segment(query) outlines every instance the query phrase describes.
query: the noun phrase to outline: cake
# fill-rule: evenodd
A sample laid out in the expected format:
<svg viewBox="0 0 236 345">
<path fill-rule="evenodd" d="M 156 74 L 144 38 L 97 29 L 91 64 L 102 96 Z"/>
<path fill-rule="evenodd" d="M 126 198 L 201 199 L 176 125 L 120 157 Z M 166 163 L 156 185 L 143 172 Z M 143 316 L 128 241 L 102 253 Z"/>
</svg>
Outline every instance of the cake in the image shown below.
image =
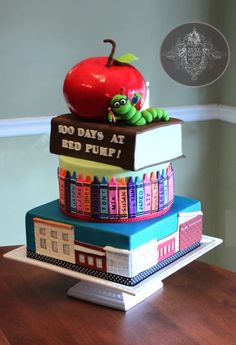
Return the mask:
<svg viewBox="0 0 236 345">
<path fill-rule="evenodd" d="M 138 71 L 126 61 L 127 55 L 114 60 L 114 48 L 105 65 L 106 58 L 92 58 L 83 61 L 70 70 L 64 82 L 64 93 L 68 106 L 72 113 L 53 117 L 51 125 L 50 152 L 59 155 L 59 164 L 57 174 L 58 179 L 59 199 L 40 206 L 27 212 L 26 219 L 27 257 L 59 266 L 88 275 L 129 286 L 134 286 L 164 267 L 195 249 L 200 245 L 202 234 L 202 214 L 200 201 L 174 195 L 174 171 L 172 161 L 182 156 L 181 120 L 170 118 L 165 110 L 158 108 L 150 108 L 146 110 L 140 110 L 146 94 L 145 81 Z M 114 40 L 104 40 L 110 43 L 115 47 Z M 95 74 L 94 65 L 98 70 Z"/>
</svg>

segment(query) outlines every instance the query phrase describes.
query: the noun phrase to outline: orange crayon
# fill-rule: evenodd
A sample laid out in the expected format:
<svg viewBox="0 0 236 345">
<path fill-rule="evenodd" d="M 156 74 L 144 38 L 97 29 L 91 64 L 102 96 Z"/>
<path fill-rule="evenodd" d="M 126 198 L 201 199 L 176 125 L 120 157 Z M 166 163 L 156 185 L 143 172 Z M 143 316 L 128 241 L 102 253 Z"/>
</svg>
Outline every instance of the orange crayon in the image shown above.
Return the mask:
<svg viewBox="0 0 236 345">
<path fill-rule="evenodd" d="M 66 168 L 64 171 L 61 167 L 58 171 L 59 191 L 59 196 L 60 204 L 61 208 L 65 209 L 65 182 L 66 172 Z"/>
<path fill-rule="evenodd" d="M 123 176 L 119 181 L 118 186 L 118 206 L 119 218 L 127 218 L 128 216 L 128 204 L 127 189 L 127 185 L 125 180 Z"/>
<path fill-rule="evenodd" d="M 152 194 L 151 203 L 151 212 L 153 213 L 158 211 L 158 182 L 156 172 L 152 172 L 150 177 L 151 183 L 151 196 Z"/>
<path fill-rule="evenodd" d="M 89 176 L 88 175 L 84 181 L 83 188 L 83 211 L 84 215 L 91 216 L 91 177 Z"/>
</svg>

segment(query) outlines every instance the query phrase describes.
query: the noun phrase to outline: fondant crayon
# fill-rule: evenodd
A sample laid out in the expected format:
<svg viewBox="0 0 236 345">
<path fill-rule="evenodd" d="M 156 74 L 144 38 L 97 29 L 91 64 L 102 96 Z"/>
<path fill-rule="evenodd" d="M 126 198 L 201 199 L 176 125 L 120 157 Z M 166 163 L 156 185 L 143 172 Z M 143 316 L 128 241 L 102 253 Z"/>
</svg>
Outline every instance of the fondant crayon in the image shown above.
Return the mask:
<svg viewBox="0 0 236 345">
<path fill-rule="evenodd" d="M 88 175 L 84 181 L 83 186 L 83 213 L 88 216 L 91 216 L 91 177 L 89 176 Z"/>
<path fill-rule="evenodd" d="M 119 182 L 118 185 L 118 192 L 119 204 L 118 208 L 119 212 L 119 218 L 127 218 L 128 216 L 128 206 L 127 189 L 127 185 L 125 180 L 124 177 L 122 177 Z"/>
<path fill-rule="evenodd" d="M 65 182 L 65 210 L 70 212 L 71 208 L 70 201 L 70 182 L 71 176 L 69 171 L 66 171 Z"/>
<path fill-rule="evenodd" d="M 130 177 L 127 184 L 128 202 L 128 212 L 129 218 L 137 217 L 136 216 L 137 212 L 136 211 L 137 207 L 136 206 L 136 186 L 135 182 L 134 182 L 132 177 Z"/>
<path fill-rule="evenodd" d="M 108 197 L 109 203 L 108 201 L 109 207 L 109 214 L 111 219 L 117 219 L 118 217 L 118 184 L 115 178 L 116 177 L 112 177 L 108 185 Z"/>
<path fill-rule="evenodd" d="M 99 218 L 100 216 L 100 183 L 97 176 L 95 176 L 91 185 L 91 200 L 92 216 L 96 218 Z"/>
<path fill-rule="evenodd" d="M 150 214 L 151 208 L 151 184 L 149 176 L 145 173 L 143 177 L 143 181 L 144 197 L 144 214 Z"/>
<path fill-rule="evenodd" d="M 58 170 L 59 186 L 59 193 L 60 207 L 65 208 L 65 182 L 66 170 L 63 170 L 62 168 Z"/>
<path fill-rule="evenodd" d="M 76 184 L 76 212 L 79 214 L 83 214 L 83 175 L 81 174 L 77 177 Z"/>
<path fill-rule="evenodd" d="M 135 178 L 136 190 L 136 196 L 137 200 L 136 202 L 137 212 L 137 216 L 143 215 L 144 213 L 144 197 L 143 184 L 143 180 L 142 182 L 138 176 Z"/>
<path fill-rule="evenodd" d="M 72 177 L 71 175 L 70 186 L 70 208 L 72 213 L 75 213 L 76 211 L 76 172 L 73 172 Z"/>
<path fill-rule="evenodd" d="M 170 164 L 167 170 L 167 174 L 168 188 L 168 202 L 171 202 L 174 198 L 174 171 L 172 165 L 173 164 Z"/>
<path fill-rule="evenodd" d="M 168 184 L 166 171 L 164 168 L 162 171 L 163 180 L 164 192 L 164 208 L 167 207 L 168 201 Z"/>
<path fill-rule="evenodd" d="M 100 217 L 101 219 L 105 219 L 109 218 L 108 209 L 108 182 L 105 176 L 104 176 L 100 184 Z"/>
<path fill-rule="evenodd" d="M 158 211 L 158 183 L 157 176 L 156 172 L 152 172 L 150 177 L 151 183 L 151 191 L 152 196 L 151 201 L 151 212 L 153 213 Z"/>
<path fill-rule="evenodd" d="M 158 171 L 157 175 L 158 181 L 158 210 L 163 210 L 164 206 L 164 180 L 162 174 Z"/>
</svg>

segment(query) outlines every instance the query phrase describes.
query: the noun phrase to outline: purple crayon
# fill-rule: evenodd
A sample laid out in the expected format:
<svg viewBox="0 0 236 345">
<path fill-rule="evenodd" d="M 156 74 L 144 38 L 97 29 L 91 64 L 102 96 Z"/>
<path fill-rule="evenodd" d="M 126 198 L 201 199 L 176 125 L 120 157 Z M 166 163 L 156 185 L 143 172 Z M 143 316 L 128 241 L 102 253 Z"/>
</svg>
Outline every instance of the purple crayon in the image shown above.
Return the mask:
<svg viewBox="0 0 236 345">
<path fill-rule="evenodd" d="M 150 214 L 151 212 L 151 182 L 149 177 L 145 172 L 143 179 L 144 198 L 144 214 Z"/>
<path fill-rule="evenodd" d="M 129 218 L 137 217 L 136 216 L 137 213 L 136 208 L 136 186 L 135 182 L 134 182 L 132 177 L 130 177 L 128 181 L 127 187 L 128 197 L 128 214 Z"/>
<path fill-rule="evenodd" d="M 105 176 L 104 175 L 100 184 L 100 217 L 101 219 L 105 219 L 109 218 L 108 209 L 108 182 Z"/>
<path fill-rule="evenodd" d="M 92 216 L 96 218 L 99 218 L 100 216 L 100 183 L 97 176 L 95 176 L 91 185 L 91 200 Z"/>
<path fill-rule="evenodd" d="M 116 177 L 112 177 L 109 183 L 108 188 L 108 199 L 109 213 L 110 219 L 117 219 L 118 217 L 118 184 L 115 178 Z"/>
<path fill-rule="evenodd" d="M 158 171 L 157 175 L 158 183 L 158 189 L 159 193 L 158 204 L 159 204 L 158 211 L 163 210 L 164 206 L 164 181 L 163 177 L 159 171 Z"/>
<path fill-rule="evenodd" d="M 137 216 L 140 216 L 144 214 L 144 197 L 143 184 L 143 180 L 142 182 L 138 176 L 135 178 L 136 190 L 136 202 L 137 212 Z"/>
<path fill-rule="evenodd" d="M 167 169 L 167 173 L 168 189 L 168 202 L 172 202 L 174 198 L 174 171 L 172 166 L 171 163 Z"/>
<path fill-rule="evenodd" d="M 168 204 L 168 186 L 167 175 L 165 169 L 163 169 L 162 172 L 163 179 L 164 191 L 164 208 L 166 208 Z"/>
<path fill-rule="evenodd" d="M 69 171 L 66 172 L 65 181 L 65 210 L 70 212 L 71 211 L 70 194 L 70 182 L 71 176 Z"/>
</svg>

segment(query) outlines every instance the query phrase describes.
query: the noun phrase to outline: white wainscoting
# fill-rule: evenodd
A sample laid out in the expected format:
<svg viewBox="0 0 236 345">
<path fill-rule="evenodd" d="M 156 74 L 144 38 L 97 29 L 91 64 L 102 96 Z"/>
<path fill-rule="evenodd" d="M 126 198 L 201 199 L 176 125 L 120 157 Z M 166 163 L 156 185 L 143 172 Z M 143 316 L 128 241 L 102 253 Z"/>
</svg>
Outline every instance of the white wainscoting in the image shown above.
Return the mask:
<svg viewBox="0 0 236 345">
<path fill-rule="evenodd" d="M 204 105 L 181 106 L 171 107 L 164 107 L 170 113 L 171 117 L 176 117 L 181 119 L 187 122 L 199 121 L 212 120 L 219 120 L 228 122 L 236 124 L 236 107 L 228 106 L 224 105 L 210 104 Z M 33 135 L 50 134 L 50 126 L 51 116 L 47 116 L 45 117 L 28 117 L 22 118 L 4 119 L 0 120 L 0 137 L 5 137 L 22 136 Z"/>
</svg>

